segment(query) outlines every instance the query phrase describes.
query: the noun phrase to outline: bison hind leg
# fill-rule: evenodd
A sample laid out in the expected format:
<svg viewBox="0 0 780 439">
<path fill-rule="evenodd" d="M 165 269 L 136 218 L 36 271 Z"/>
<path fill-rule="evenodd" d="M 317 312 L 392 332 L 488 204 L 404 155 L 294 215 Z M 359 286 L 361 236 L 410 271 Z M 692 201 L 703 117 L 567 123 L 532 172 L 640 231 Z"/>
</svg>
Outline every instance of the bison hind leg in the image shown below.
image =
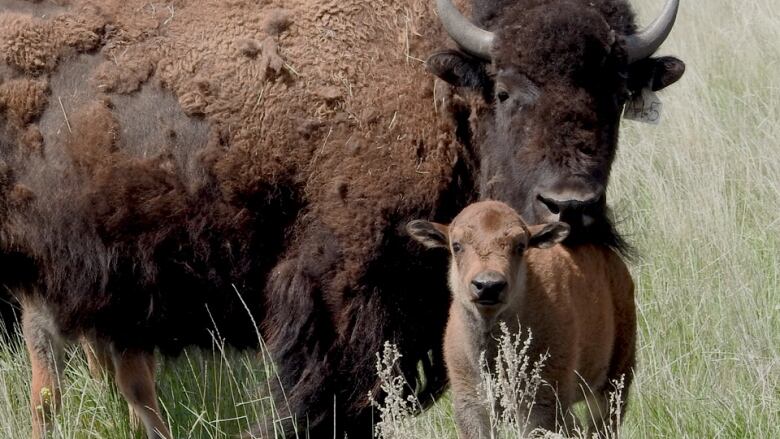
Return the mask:
<svg viewBox="0 0 780 439">
<path fill-rule="evenodd" d="M 33 438 L 43 438 L 52 425 L 53 416 L 59 408 L 61 399 L 61 379 L 64 367 L 64 353 L 65 343 L 48 308 L 38 300 L 30 298 L 22 302 L 22 330 L 30 359 L 32 372 L 31 393 L 31 409 L 33 432 Z"/>
<path fill-rule="evenodd" d="M 80 337 L 80 343 L 86 357 L 90 374 L 95 380 L 110 382 L 115 382 L 115 376 L 114 363 L 111 350 L 111 343 L 92 334 Z M 132 404 L 128 403 L 130 422 L 133 429 L 137 431 L 144 427 L 142 419 L 140 415 L 134 408 Z M 154 371 L 156 367 L 156 361 L 153 355 L 148 355 L 149 366 L 149 370 Z"/>
<path fill-rule="evenodd" d="M 155 386 L 155 368 L 156 364 L 153 353 L 136 350 L 120 350 L 113 346 L 111 350 L 116 383 L 121 393 L 129 404 L 132 416 L 137 415 L 146 430 L 148 439 L 173 439 L 162 417 L 162 414 L 158 404 Z"/>
</svg>

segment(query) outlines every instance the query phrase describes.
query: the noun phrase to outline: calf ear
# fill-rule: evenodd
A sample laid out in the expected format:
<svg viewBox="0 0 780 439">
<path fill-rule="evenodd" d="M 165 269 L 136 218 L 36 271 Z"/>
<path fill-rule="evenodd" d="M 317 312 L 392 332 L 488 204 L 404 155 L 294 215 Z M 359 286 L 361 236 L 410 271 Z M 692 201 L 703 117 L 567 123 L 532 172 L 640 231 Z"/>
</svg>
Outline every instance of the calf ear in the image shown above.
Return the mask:
<svg viewBox="0 0 780 439">
<path fill-rule="evenodd" d="M 445 81 L 455 86 L 476 89 L 481 89 L 491 81 L 485 69 L 487 64 L 483 61 L 455 50 L 446 50 L 432 54 L 427 60 L 425 64 L 428 71 Z"/>
<path fill-rule="evenodd" d="M 448 226 L 423 220 L 414 220 L 407 224 L 406 229 L 410 236 L 427 247 L 430 248 L 448 248 Z"/>
<path fill-rule="evenodd" d="M 550 223 L 528 227 L 531 234 L 529 241 L 529 247 L 535 247 L 543 249 L 551 247 L 558 243 L 562 242 L 569 234 L 570 230 L 570 226 L 568 224 L 561 222 Z"/>
<path fill-rule="evenodd" d="M 658 58 L 650 58 L 636 62 L 629 67 L 629 90 L 636 92 L 648 87 L 653 91 L 658 91 L 676 82 L 681 78 L 685 71 L 685 66 L 684 62 L 674 57 L 662 57 Z"/>
</svg>

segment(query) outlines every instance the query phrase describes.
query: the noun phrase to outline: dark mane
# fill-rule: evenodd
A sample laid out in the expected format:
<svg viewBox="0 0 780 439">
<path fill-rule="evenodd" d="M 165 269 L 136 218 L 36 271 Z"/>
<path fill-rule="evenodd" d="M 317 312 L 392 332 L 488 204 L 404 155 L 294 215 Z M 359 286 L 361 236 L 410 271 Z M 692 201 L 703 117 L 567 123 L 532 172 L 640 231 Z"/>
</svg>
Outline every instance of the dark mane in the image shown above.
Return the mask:
<svg viewBox="0 0 780 439">
<path fill-rule="evenodd" d="M 606 246 L 616 251 L 624 258 L 630 261 L 637 257 L 637 251 L 635 247 L 631 245 L 617 229 L 612 218 L 608 217 L 595 222 L 595 227 L 588 228 L 586 233 L 574 231 L 564 242 L 565 246 L 576 247 L 582 245 L 593 244 Z"/>
</svg>

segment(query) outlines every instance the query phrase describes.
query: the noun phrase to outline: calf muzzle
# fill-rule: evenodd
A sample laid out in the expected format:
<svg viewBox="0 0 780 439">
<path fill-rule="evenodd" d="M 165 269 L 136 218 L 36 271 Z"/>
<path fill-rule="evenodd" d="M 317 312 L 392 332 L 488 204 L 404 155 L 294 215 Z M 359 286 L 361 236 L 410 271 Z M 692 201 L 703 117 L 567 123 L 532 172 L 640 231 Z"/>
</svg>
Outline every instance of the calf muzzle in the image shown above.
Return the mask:
<svg viewBox="0 0 780 439">
<path fill-rule="evenodd" d="M 502 300 L 502 293 L 506 290 L 507 284 L 506 278 L 502 274 L 495 271 L 485 271 L 475 276 L 471 283 L 472 300 L 479 305 L 490 306 L 499 304 Z"/>
</svg>

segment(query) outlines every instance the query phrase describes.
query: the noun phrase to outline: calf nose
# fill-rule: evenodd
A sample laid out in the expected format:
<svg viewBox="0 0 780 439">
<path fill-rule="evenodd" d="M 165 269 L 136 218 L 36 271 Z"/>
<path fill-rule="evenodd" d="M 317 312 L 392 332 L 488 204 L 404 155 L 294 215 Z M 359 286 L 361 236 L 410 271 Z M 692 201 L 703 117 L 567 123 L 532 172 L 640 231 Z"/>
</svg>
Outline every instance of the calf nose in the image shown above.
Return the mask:
<svg viewBox="0 0 780 439">
<path fill-rule="evenodd" d="M 500 296 L 507 286 L 507 281 L 503 275 L 494 271 L 487 271 L 479 274 L 471 281 L 471 290 L 474 297 L 473 300 L 478 303 L 488 305 L 497 304 L 500 300 Z"/>
</svg>

